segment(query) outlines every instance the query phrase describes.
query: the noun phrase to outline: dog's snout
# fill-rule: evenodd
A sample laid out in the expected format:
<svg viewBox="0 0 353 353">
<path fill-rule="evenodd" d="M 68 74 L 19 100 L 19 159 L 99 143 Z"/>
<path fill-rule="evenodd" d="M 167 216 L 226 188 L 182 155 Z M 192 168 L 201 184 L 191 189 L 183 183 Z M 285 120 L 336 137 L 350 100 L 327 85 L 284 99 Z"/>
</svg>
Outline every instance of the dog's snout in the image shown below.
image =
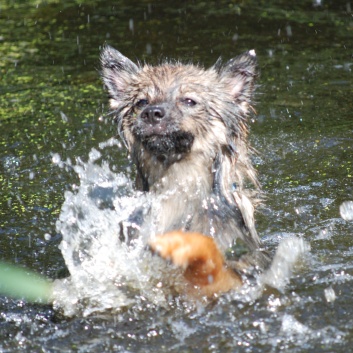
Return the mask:
<svg viewBox="0 0 353 353">
<path fill-rule="evenodd" d="M 161 106 L 150 106 L 146 108 L 145 108 L 141 114 L 141 119 L 150 124 L 158 124 L 164 117 L 166 113 L 164 108 Z"/>
</svg>

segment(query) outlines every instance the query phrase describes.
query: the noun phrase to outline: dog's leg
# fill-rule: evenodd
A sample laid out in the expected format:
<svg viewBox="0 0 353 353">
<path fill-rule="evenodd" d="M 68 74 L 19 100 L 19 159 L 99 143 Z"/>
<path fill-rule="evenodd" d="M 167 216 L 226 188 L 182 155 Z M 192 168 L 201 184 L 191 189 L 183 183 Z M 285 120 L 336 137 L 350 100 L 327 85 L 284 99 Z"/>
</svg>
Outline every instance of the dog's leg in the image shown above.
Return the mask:
<svg viewBox="0 0 353 353">
<path fill-rule="evenodd" d="M 227 268 L 223 256 L 212 238 L 198 233 L 188 233 L 180 231 L 172 231 L 154 238 L 150 243 L 151 250 L 163 258 L 184 269 L 184 274 L 185 278 L 199 294 L 209 296 L 218 293 L 226 292 L 232 289 L 235 289 L 242 285 L 241 277 L 231 269 Z"/>
</svg>

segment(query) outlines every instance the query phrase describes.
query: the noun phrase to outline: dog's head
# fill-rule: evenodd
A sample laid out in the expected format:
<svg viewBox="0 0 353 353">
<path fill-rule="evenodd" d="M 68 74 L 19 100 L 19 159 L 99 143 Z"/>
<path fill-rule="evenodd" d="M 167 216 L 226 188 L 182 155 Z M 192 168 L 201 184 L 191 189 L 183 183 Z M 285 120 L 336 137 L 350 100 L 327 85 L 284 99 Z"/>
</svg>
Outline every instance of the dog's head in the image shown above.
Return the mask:
<svg viewBox="0 0 353 353">
<path fill-rule="evenodd" d="M 220 153 L 229 157 L 235 163 L 242 151 L 247 132 L 246 117 L 249 110 L 256 72 L 256 57 L 254 51 L 249 51 L 223 64 L 220 60 L 211 68 L 206 69 L 193 65 L 176 62 L 168 62 L 155 66 L 136 64 L 111 47 L 105 45 L 101 54 L 102 76 L 109 93 L 111 107 L 116 113 L 120 133 L 130 151 L 141 148 L 156 159 L 172 163 L 181 160 L 191 153 L 201 154 L 211 161 Z"/>
<path fill-rule="evenodd" d="M 214 66 L 207 70 L 191 65 L 184 65 L 180 63 L 165 63 L 159 66 L 138 66 L 113 48 L 106 46 L 101 53 L 102 73 L 103 79 L 109 93 L 111 108 L 116 110 L 120 128 L 120 132 L 129 147 L 137 142 L 141 142 L 147 150 L 156 155 L 162 154 L 179 153 L 183 154 L 189 152 L 195 143 L 204 150 L 204 140 L 210 141 L 214 144 L 231 148 L 233 144 L 233 137 L 241 137 L 245 132 L 244 118 L 248 112 L 255 74 L 256 64 L 255 51 L 249 51 L 229 61 L 224 65 L 219 62 Z"/>
</svg>

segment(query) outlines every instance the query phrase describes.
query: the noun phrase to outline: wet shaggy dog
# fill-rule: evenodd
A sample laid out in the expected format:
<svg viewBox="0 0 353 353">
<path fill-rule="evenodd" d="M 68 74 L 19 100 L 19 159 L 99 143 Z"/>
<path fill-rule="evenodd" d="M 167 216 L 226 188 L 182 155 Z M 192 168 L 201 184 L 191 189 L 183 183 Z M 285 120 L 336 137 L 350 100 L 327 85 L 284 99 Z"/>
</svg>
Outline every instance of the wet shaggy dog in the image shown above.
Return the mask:
<svg viewBox="0 0 353 353">
<path fill-rule="evenodd" d="M 251 102 L 257 70 L 256 57 L 253 49 L 224 63 L 219 60 L 215 65 L 207 69 L 194 65 L 181 63 L 177 61 L 168 61 L 156 66 L 136 64 L 111 47 L 106 45 L 101 52 L 102 77 L 109 94 L 111 108 L 116 117 L 120 134 L 136 167 L 136 187 L 156 200 L 144 214 L 135 217 L 134 232 L 146 232 L 146 223 L 153 224 L 153 229 L 149 243 L 152 250 L 185 270 L 184 274 L 187 281 L 207 295 L 228 290 L 242 284 L 239 273 L 250 265 L 261 268 L 267 265 L 269 257 L 262 251 L 260 241 L 254 225 L 254 193 L 259 187 L 255 172 L 249 157 L 247 118 L 252 109 Z M 248 249 L 248 253 L 234 262 L 226 262 L 224 254 L 228 248 L 240 242 Z"/>
</svg>

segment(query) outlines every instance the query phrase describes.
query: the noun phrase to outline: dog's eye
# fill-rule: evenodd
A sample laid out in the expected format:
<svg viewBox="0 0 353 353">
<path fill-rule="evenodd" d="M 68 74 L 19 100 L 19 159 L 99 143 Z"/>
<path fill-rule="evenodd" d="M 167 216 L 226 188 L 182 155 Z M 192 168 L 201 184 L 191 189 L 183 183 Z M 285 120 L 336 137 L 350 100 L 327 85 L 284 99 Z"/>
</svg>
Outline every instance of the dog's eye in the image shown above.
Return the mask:
<svg viewBox="0 0 353 353">
<path fill-rule="evenodd" d="M 183 104 L 189 107 L 192 107 L 196 105 L 197 103 L 193 100 L 190 98 L 182 98 L 181 101 Z"/>
<path fill-rule="evenodd" d="M 141 99 L 136 103 L 136 107 L 141 108 L 142 108 L 148 105 L 149 103 L 147 99 Z"/>
</svg>

